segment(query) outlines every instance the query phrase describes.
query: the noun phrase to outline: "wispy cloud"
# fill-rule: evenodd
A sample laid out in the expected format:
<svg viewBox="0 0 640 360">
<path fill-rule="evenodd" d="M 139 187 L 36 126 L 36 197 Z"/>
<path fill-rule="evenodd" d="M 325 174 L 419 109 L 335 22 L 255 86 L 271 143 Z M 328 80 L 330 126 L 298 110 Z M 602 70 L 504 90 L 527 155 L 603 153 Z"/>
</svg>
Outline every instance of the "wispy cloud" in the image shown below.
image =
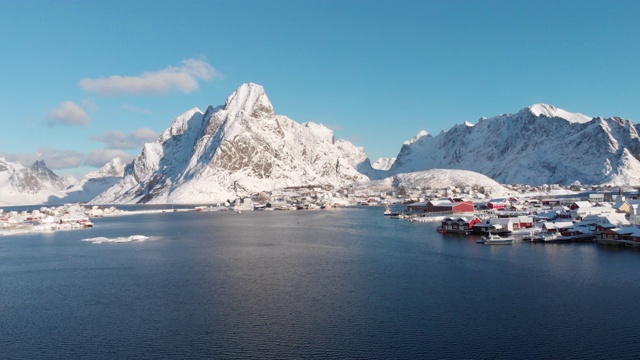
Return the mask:
<svg viewBox="0 0 640 360">
<path fill-rule="evenodd" d="M 23 153 L 7 154 L 5 155 L 8 161 L 19 162 L 25 166 L 29 166 L 38 160 L 44 160 L 48 168 L 56 170 L 57 169 L 65 169 L 74 168 L 82 165 L 85 157 L 84 153 L 72 150 L 62 150 L 47 148 L 40 148 L 34 153 L 27 154 Z"/>
<path fill-rule="evenodd" d="M 160 134 L 149 128 L 140 128 L 128 134 L 118 130 L 116 131 L 112 131 L 93 137 L 92 139 L 106 144 L 109 149 L 127 150 L 128 149 L 137 149 L 141 148 L 143 144 L 157 139 Z"/>
<path fill-rule="evenodd" d="M 129 163 L 136 157 L 122 150 L 112 149 L 98 149 L 90 152 L 85 161 L 84 164 L 88 166 L 98 167 L 102 167 L 108 162 L 117 157 L 118 157 L 125 163 Z"/>
<path fill-rule="evenodd" d="M 46 123 L 50 126 L 62 125 L 63 126 L 79 126 L 84 127 L 88 126 L 92 121 L 84 109 L 72 101 L 63 101 L 58 107 L 51 110 L 48 115 L 48 119 Z"/>
<path fill-rule="evenodd" d="M 196 59 L 187 59 L 182 61 L 180 66 L 175 67 L 171 66 L 156 72 L 145 72 L 137 76 L 129 76 L 113 75 L 107 78 L 103 78 L 91 79 L 87 78 L 80 80 L 79 84 L 82 89 L 102 95 L 114 95 L 131 94 L 136 95 L 165 93 L 176 90 L 185 93 L 190 93 L 199 89 L 199 81 L 210 81 L 217 78 L 219 79 L 223 77 L 219 72 L 204 60 Z"/>
</svg>

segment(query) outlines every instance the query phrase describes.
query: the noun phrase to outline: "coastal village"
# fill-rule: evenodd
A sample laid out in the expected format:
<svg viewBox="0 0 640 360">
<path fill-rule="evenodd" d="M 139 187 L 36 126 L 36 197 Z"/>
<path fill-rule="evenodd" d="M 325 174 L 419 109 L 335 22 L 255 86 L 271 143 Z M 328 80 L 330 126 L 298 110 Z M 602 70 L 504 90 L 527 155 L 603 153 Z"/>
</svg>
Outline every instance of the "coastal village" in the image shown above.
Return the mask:
<svg viewBox="0 0 640 360">
<path fill-rule="evenodd" d="M 492 198 L 485 202 L 475 202 L 461 198 L 450 198 L 431 200 L 425 202 L 408 204 L 407 213 L 390 215 L 416 222 L 439 222 L 438 232 L 446 234 L 480 235 L 479 243 L 492 244 L 511 244 L 516 241 L 547 243 L 594 242 L 605 245 L 640 247 L 640 197 L 637 193 L 627 197 L 620 192 L 615 195 L 600 193 L 589 194 L 589 198 L 563 197 L 518 197 Z"/>
<path fill-rule="evenodd" d="M 132 215 L 136 214 L 183 211 L 207 212 L 212 211 L 229 211 L 239 213 L 243 211 L 273 211 L 318 210 L 350 206 L 374 206 L 385 207 L 380 216 L 412 222 L 430 222 L 439 224 L 437 230 L 443 234 L 477 235 L 484 239 L 494 238 L 496 244 L 510 244 L 514 242 L 562 243 L 573 242 L 595 242 L 600 244 L 640 248 L 640 195 L 637 191 L 625 197 L 620 189 L 598 189 L 589 193 L 587 197 L 578 197 L 575 189 L 548 185 L 542 188 L 524 189 L 511 185 L 512 194 L 504 197 L 494 197 L 483 189 L 458 189 L 453 187 L 441 189 L 414 189 L 399 191 L 373 191 L 364 188 L 335 190 L 321 186 L 313 186 L 289 188 L 274 192 L 257 194 L 250 198 L 231 200 L 219 204 L 176 208 L 124 210 L 111 206 L 68 204 L 56 207 L 42 207 L 29 211 L 5 211 L 0 208 L 0 235 L 6 235 L 92 228 L 91 218 Z M 528 191 L 528 195 L 521 195 L 520 191 Z M 478 240 L 488 245 L 493 242 Z M 555 197 L 550 194 L 560 194 Z"/>
</svg>

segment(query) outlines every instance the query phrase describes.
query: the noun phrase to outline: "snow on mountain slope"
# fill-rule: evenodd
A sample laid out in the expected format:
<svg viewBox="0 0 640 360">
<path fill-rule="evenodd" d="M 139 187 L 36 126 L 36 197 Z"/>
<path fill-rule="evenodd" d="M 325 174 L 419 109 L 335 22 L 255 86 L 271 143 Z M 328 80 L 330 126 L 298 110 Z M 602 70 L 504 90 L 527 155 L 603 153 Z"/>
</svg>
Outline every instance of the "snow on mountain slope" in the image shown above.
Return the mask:
<svg viewBox="0 0 640 360">
<path fill-rule="evenodd" d="M 489 119 L 482 118 L 476 125 L 464 124 L 458 125 L 434 137 L 424 135 L 404 144 L 389 172 L 394 174 L 425 170 L 435 168 L 464 169 L 479 172 L 503 183 L 515 183 L 538 184 L 549 183 L 570 184 L 576 181 L 586 184 L 640 184 L 640 139 L 635 125 L 630 121 L 614 117 L 605 119 L 598 117 L 589 119 L 583 114 L 573 114 L 549 105 L 536 104 L 515 114 L 500 115 Z"/>
<path fill-rule="evenodd" d="M 536 116 L 541 116 L 562 118 L 572 123 L 582 123 L 589 122 L 592 118 L 592 117 L 579 113 L 571 113 L 564 110 L 551 105 L 543 104 L 535 104 L 528 108 L 532 114 Z"/>
<path fill-rule="evenodd" d="M 472 171 L 464 170 L 438 169 L 430 169 L 432 170 L 420 171 L 410 173 L 398 174 L 394 176 L 394 181 L 399 185 L 407 187 L 429 187 L 436 188 L 452 187 L 461 188 L 477 186 L 478 187 L 484 187 L 502 193 L 509 192 L 509 190 L 494 180 L 484 175 Z"/>
<path fill-rule="evenodd" d="M 408 173 L 403 173 L 393 176 L 393 180 L 396 186 L 403 186 L 409 188 L 415 188 L 419 187 L 424 188 L 430 187 L 436 189 L 450 187 L 460 188 L 473 187 L 483 187 L 489 192 L 502 194 L 512 192 L 494 180 L 486 176 L 476 172 L 464 170 L 440 169 L 430 169 L 430 170 Z"/>
<path fill-rule="evenodd" d="M 5 158 L 0 157 L 0 206 L 23 205 L 41 204 L 46 203 L 51 195 L 63 195 L 65 188 L 73 181 L 67 177 L 61 178 L 47 168 L 44 161 L 36 161 L 29 168 L 17 163 L 8 162 Z"/>
<path fill-rule="evenodd" d="M 114 159 L 98 170 L 88 174 L 79 182 L 71 176 L 60 177 L 48 169 L 44 161 L 36 161 L 31 167 L 25 167 L 19 163 L 11 163 L 0 156 L 0 206 L 37 205 L 59 204 L 73 202 L 88 202 L 100 193 L 114 184 L 122 178 L 124 167 L 120 159 Z"/>
<path fill-rule="evenodd" d="M 230 96 L 223 107 L 209 107 L 204 113 L 197 109 L 193 109 L 178 117 L 156 142 L 146 144 L 140 155 L 126 167 L 124 178 L 117 184 L 94 199 L 92 203 L 212 203 L 248 196 L 256 192 L 291 186 L 310 185 L 328 185 L 337 186 L 369 179 L 356 168 L 370 166 L 364 150 L 342 140 L 334 141 L 333 132 L 325 126 L 312 123 L 299 124 L 285 116 L 276 114 L 262 86 L 250 83 L 241 86 Z"/>
<path fill-rule="evenodd" d="M 371 165 L 373 169 L 381 170 L 385 171 L 390 169 L 394 162 L 395 162 L 396 158 L 380 158 L 377 160 Z"/>
<path fill-rule="evenodd" d="M 124 170 L 125 166 L 122 162 L 120 158 L 115 158 L 99 169 L 95 171 L 86 174 L 81 181 L 67 189 L 63 197 L 58 199 L 52 196 L 49 202 L 54 203 L 73 203 L 77 202 L 84 203 L 88 202 L 121 180 L 124 174 Z"/>
<path fill-rule="evenodd" d="M 499 197 L 514 194 L 514 191 L 508 189 L 492 179 L 479 173 L 465 170 L 439 169 L 430 169 L 430 170 L 396 174 L 380 180 L 374 180 L 365 184 L 367 188 L 382 191 L 397 190 L 398 188 L 413 189 L 439 189 L 450 188 L 467 189 L 467 188 L 479 190 L 480 188 L 486 194 Z"/>
</svg>

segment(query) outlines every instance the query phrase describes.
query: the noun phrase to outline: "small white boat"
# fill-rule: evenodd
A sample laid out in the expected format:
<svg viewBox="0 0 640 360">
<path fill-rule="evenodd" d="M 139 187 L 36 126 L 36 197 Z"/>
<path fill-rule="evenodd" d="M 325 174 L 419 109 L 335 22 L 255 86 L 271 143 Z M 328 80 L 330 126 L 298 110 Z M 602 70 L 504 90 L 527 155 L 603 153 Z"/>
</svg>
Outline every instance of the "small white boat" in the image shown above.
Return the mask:
<svg viewBox="0 0 640 360">
<path fill-rule="evenodd" d="M 390 208 L 388 204 L 385 207 L 384 216 L 387 216 L 393 218 L 399 218 L 400 213 L 396 212 L 393 212 Z"/>
<path fill-rule="evenodd" d="M 508 237 L 504 238 L 494 234 L 488 233 L 488 235 L 487 236 L 483 236 L 475 242 L 490 245 L 502 245 L 511 244 L 513 243 L 513 239 L 512 237 Z"/>
</svg>

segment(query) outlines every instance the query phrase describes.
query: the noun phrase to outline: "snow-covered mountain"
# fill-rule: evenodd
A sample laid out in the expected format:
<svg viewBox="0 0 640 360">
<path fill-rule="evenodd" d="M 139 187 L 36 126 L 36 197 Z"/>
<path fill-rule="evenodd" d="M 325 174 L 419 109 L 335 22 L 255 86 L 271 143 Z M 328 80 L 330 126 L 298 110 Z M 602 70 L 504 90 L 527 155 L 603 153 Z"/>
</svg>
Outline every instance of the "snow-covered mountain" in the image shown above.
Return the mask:
<svg viewBox="0 0 640 360">
<path fill-rule="evenodd" d="M 19 163 L 8 162 L 4 157 L 0 157 L 0 205 L 5 206 L 39 204 L 47 202 L 50 195 L 63 195 L 65 189 L 73 185 L 77 182 L 73 177 L 60 177 L 48 169 L 44 161 L 36 161 L 31 166 L 26 167 Z"/>
<path fill-rule="evenodd" d="M 484 175 L 475 172 L 464 170 L 438 169 L 432 169 L 430 170 L 399 174 L 387 179 L 392 179 L 394 187 L 417 188 L 431 188 L 435 189 L 444 188 L 458 188 L 460 189 L 476 187 L 478 188 L 482 187 L 487 192 L 495 194 L 503 194 L 512 192 L 494 180 Z"/>
<path fill-rule="evenodd" d="M 50 200 L 51 203 L 74 203 L 76 202 L 85 203 L 90 201 L 100 194 L 114 185 L 123 178 L 125 166 L 122 162 L 120 158 L 114 158 L 98 170 L 88 173 L 77 183 L 67 188 L 62 198 L 56 200 L 53 196 Z"/>
<path fill-rule="evenodd" d="M 249 83 L 241 86 L 227 99 L 224 106 L 210 107 L 204 112 L 196 108 L 189 110 L 175 119 L 171 125 L 155 142 L 145 144 L 141 154 L 126 167 L 124 178 L 91 202 L 96 204 L 107 203 L 213 203 L 250 195 L 262 191 L 291 186 L 312 185 L 326 185 L 339 186 L 368 179 L 362 172 L 373 171 L 363 148 L 359 148 L 344 140 L 334 140 L 333 131 L 322 125 L 311 123 L 300 124 L 284 116 L 276 114 L 262 86 Z"/>
<path fill-rule="evenodd" d="M 480 190 L 482 193 L 493 196 L 503 196 L 507 194 L 514 194 L 514 191 L 510 190 L 487 176 L 475 172 L 464 170 L 440 169 L 432 169 L 428 170 L 408 173 L 402 173 L 381 179 L 358 184 L 356 187 L 361 190 L 373 189 L 377 192 L 396 190 L 403 188 L 409 190 L 418 188 L 435 190 L 449 188 Z"/>
<path fill-rule="evenodd" d="M 477 124 L 466 123 L 458 125 L 435 136 L 423 131 L 411 140 L 404 143 L 394 163 L 389 170 L 389 174 L 406 173 L 436 168 L 461 169 L 474 171 L 488 176 L 502 183 L 514 183 L 539 184 L 548 183 L 571 184 L 577 181 L 584 184 L 640 185 L 640 140 L 637 127 L 630 121 L 615 117 L 608 118 L 594 117 L 573 113 L 546 104 L 537 104 L 513 114 L 504 114 L 487 119 L 482 117 Z"/>
<path fill-rule="evenodd" d="M 390 169 L 394 162 L 395 162 L 396 158 L 380 158 L 374 162 L 371 166 L 373 169 L 386 171 Z"/>
<path fill-rule="evenodd" d="M 108 163 L 100 169 L 85 175 L 81 181 L 76 180 L 73 176 L 58 176 L 46 166 L 45 162 L 41 160 L 34 162 L 30 167 L 26 167 L 19 163 L 10 162 L 0 156 L 0 206 L 35 205 L 61 204 L 71 202 L 88 202 L 122 178 L 124 170 L 124 166 L 120 160 L 116 158 Z"/>
</svg>

